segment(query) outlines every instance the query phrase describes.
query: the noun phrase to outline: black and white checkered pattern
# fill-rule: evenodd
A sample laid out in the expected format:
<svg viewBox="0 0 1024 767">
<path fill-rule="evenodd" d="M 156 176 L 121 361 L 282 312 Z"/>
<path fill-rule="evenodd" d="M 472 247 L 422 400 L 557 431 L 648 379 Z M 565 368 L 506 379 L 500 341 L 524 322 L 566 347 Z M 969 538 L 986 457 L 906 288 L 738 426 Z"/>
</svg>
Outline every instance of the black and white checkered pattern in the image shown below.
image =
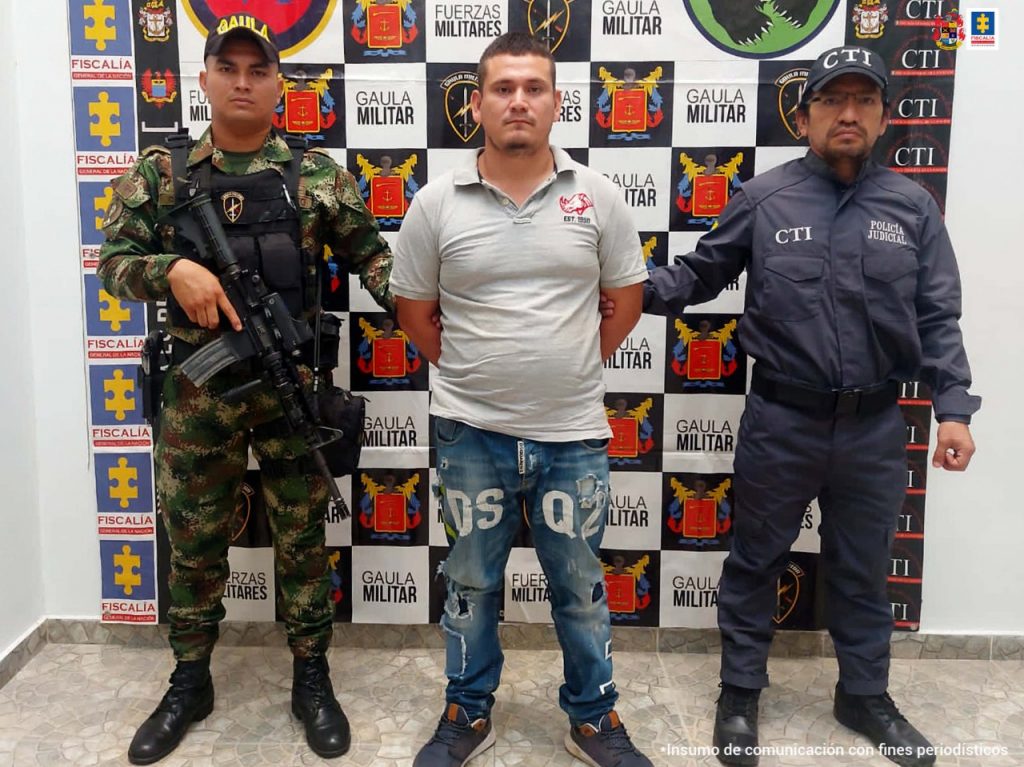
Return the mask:
<svg viewBox="0 0 1024 767">
<path fill-rule="evenodd" d="M 482 134 L 465 108 L 480 53 L 494 36 L 511 28 L 547 38 L 557 57 L 563 108 L 551 141 L 615 181 L 632 209 L 650 267 L 690 251 L 734 190 L 750 177 L 807 151 L 795 135 L 792 115 L 808 65 L 820 51 L 843 43 L 867 45 L 886 59 L 890 70 L 893 125 L 876 150 L 878 160 L 917 179 L 944 203 L 955 56 L 931 40 L 932 23 L 917 0 L 819 0 L 806 19 L 780 16 L 787 3 L 732 0 L 468 0 L 365 2 L 314 0 L 298 18 L 287 3 L 253 0 L 244 10 L 269 17 L 282 44 L 288 95 L 276 122 L 324 148 L 365 185 L 366 201 L 392 243 L 411 196 L 482 144 Z M 150 430 L 142 423 L 138 390 L 132 388 L 140 339 L 161 319 L 159 310 L 118 301 L 105 294 L 94 275 L 108 181 L 131 164 L 140 148 L 182 125 L 198 136 L 210 116 L 197 82 L 203 41 L 212 12 L 202 0 L 69 0 L 88 360 L 105 621 L 154 622 L 166 609 L 166 547 L 153 496 Z M 714 627 L 718 577 L 730 541 L 732 456 L 750 368 L 733 328 L 743 309 L 743 277 L 719 296 L 678 319 L 646 315 L 605 367 L 606 404 L 613 427 L 612 500 L 603 545 L 615 625 Z M 354 515 L 350 521 L 328 519 L 327 535 L 338 620 L 374 623 L 421 623 L 438 619 L 443 592 L 434 574 L 446 551 L 445 533 L 431 488 L 436 481 L 429 442 L 429 367 L 400 335 L 383 333 L 386 317 L 351 275 L 327 270 L 324 285 L 327 307 L 344 321 L 338 383 L 370 398 L 361 472 L 340 482 Z M 891 594 L 897 627 L 914 629 L 919 621 L 924 495 L 930 409 L 927 394 L 910 384 L 904 391 L 908 431 L 908 494 L 893 555 Z M 273 620 L 273 559 L 259 492 L 259 473 L 253 469 L 240 507 L 227 602 L 229 619 Z M 816 505 L 811 504 L 786 575 L 777 617 L 782 627 L 815 627 L 814 594 L 819 572 Z M 505 620 L 549 621 L 543 576 L 525 529 L 509 561 L 505 592 Z M 768 25 L 760 43 L 736 44 L 761 26 Z"/>
</svg>

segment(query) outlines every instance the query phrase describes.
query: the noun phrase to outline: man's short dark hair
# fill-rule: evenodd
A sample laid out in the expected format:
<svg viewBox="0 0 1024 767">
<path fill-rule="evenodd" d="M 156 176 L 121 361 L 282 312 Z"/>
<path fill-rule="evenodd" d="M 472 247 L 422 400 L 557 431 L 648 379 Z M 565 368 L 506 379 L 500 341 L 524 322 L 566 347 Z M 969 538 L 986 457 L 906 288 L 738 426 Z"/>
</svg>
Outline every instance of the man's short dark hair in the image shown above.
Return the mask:
<svg viewBox="0 0 1024 767">
<path fill-rule="evenodd" d="M 555 60 L 547 45 L 527 33 L 520 31 L 510 31 L 498 37 L 485 49 L 479 61 L 477 72 L 478 86 L 482 87 L 486 70 L 486 62 L 493 57 L 500 55 L 523 56 L 532 55 L 539 56 L 548 60 L 550 65 L 552 88 L 555 84 Z"/>
</svg>

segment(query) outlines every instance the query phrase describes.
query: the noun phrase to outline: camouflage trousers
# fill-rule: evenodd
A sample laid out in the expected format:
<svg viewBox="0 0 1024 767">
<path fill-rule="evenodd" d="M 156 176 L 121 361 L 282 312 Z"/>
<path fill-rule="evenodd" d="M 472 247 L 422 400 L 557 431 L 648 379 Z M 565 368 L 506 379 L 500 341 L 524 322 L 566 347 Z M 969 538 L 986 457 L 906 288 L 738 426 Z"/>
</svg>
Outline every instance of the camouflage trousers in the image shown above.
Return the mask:
<svg viewBox="0 0 1024 767">
<path fill-rule="evenodd" d="M 222 401 L 223 393 L 252 379 L 249 373 L 232 368 L 221 372 L 200 388 L 193 385 L 176 366 L 170 370 L 163 388 L 163 405 L 154 455 L 157 493 L 170 544 L 170 643 L 177 660 L 198 660 L 211 654 L 225 613 L 222 601 L 229 572 L 227 556 L 250 448 L 259 463 L 269 525 L 272 531 L 280 613 L 284 616 L 289 646 L 296 656 L 305 657 L 325 651 L 330 642 L 334 610 L 329 598 L 329 577 L 325 546 L 326 483 L 308 460 L 303 439 L 291 433 L 275 396 L 265 385 L 233 405 Z"/>
</svg>

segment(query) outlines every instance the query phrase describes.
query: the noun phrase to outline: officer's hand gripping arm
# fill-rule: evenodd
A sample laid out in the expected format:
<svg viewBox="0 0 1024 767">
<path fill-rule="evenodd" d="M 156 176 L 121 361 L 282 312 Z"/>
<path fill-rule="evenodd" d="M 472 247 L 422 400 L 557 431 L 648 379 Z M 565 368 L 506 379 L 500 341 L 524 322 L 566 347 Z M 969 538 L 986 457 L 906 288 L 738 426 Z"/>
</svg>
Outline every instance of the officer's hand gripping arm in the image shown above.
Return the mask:
<svg viewBox="0 0 1024 767">
<path fill-rule="evenodd" d="M 752 240 L 753 210 L 746 195 L 741 190 L 735 194 L 721 214 L 716 227 L 699 239 L 695 251 L 687 255 L 676 257 L 675 262 L 652 271 L 644 288 L 643 310 L 648 313 L 681 315 L 687 306 L 703 303 L 712 299 L 739 277 L 749 260 Z"/>
</svg>

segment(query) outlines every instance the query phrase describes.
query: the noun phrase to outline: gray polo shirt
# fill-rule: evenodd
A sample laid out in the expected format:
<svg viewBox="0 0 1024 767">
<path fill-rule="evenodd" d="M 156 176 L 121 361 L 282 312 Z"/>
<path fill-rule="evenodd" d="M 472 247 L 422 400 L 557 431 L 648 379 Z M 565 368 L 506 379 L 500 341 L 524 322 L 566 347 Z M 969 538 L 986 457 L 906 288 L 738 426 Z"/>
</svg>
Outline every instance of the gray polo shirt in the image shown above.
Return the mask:
<svg viewBox="0 0 1024 767">
<path fill-rule="evenodd" d="M 438 376 L 432 382 L 431 414 L 461 421 L 479 428 L 533 440 L 562 442 L 611 436 L 604 409 L 598 309 L 599 288 L 618 288 L 643 282 L 647 277 L 636 229 L 619 189 L 604 176 L 572 160 L 564 151 L 552 147 L 556 171 L 519 207 L 478 175 L 476 154 L 468 155 L 465 165 L 431 182 L 417 193 L 403 222 L 396 245 L 390 287 L 395 295 L 416 300 L 439 300 L 443 325 Z"/>
</svg>

